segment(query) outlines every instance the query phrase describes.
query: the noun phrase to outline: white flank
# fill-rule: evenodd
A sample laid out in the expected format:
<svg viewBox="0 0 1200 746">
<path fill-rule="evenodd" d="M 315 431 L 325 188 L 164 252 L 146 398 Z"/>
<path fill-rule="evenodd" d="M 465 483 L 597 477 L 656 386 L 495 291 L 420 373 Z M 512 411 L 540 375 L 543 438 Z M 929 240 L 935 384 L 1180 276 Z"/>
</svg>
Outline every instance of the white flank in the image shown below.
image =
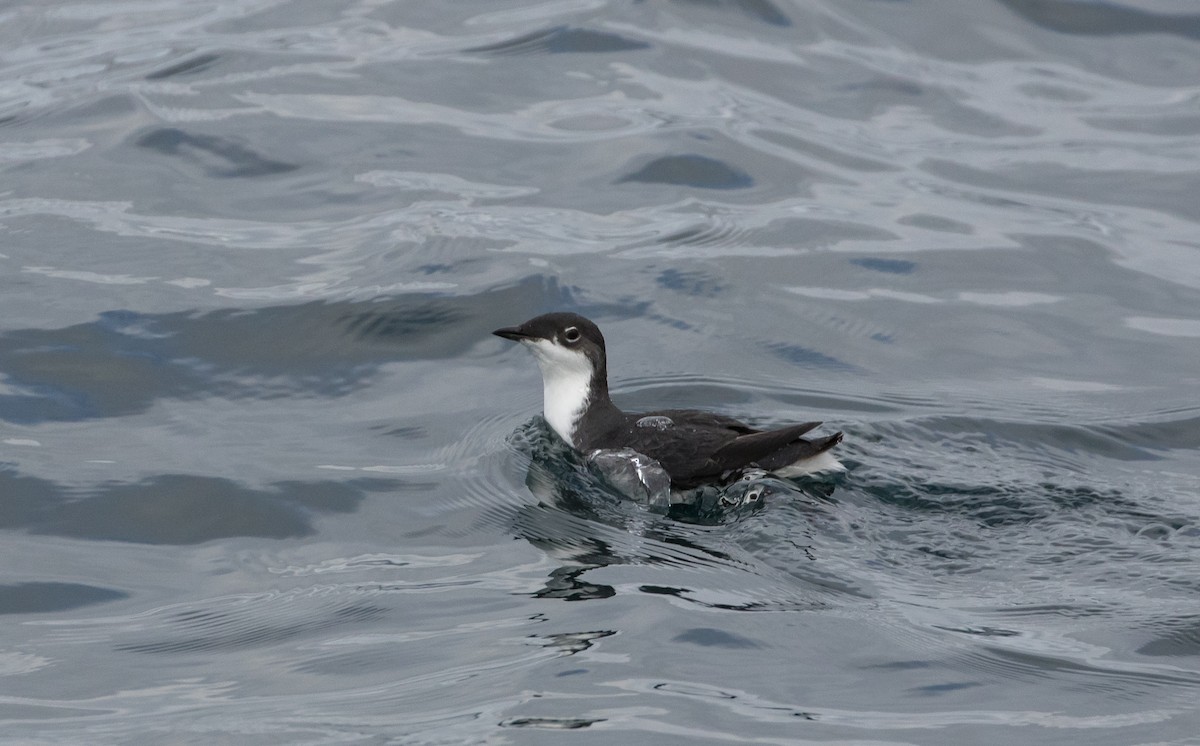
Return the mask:
<svg viewBox="0 0 1200 746">
<path fill-rule="evenodd" d="M 578 447 L 571 436 L 588 402 L 589 387 L 593 372 L 591 361 L 581 352 L 567 349 L 549 340 L 522 340 L 530 349 L 538 363 L 543 377 L 544 394 L 543 415 L 548 423 L 562 439 L 573 447 Z"/>
<path fill-rule="evenodd" d="M 814 456 L 797 461 L 790 465 L 773 471 L 776 475 L 786 478 L 791 478 L 826 471 L 833 471 L 838 472 L 846 470 L 845 466 L 827 450 Z"/>
</svg>

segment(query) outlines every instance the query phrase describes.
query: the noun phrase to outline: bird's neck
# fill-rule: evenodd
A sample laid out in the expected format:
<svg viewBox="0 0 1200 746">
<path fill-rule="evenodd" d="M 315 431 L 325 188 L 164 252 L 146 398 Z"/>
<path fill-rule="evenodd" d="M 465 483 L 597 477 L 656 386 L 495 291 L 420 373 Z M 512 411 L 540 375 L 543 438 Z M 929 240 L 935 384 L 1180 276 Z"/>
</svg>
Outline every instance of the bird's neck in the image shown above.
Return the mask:
<svg viewBox="0 0 1200 746">
<path fill-rule="evenodd" d="M 562 439 L 574 448 L 581 449 L 586 446 L 579 434 L 580 425 L 587 419 L 610 415 L 613 411 L 619 412 L 610 400 L 605 371 L 590 371 L 561 372 L 557 375 L 544 378 L 544 401 L 543 414 L 546 421 Z"/>
</svg>

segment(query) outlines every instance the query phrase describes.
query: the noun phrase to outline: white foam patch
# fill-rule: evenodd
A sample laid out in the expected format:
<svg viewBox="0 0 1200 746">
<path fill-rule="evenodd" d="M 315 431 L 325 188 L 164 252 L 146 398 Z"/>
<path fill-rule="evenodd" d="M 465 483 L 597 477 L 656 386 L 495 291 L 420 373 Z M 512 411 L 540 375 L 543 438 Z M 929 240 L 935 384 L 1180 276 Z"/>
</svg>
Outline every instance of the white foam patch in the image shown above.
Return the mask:
<svg viewBox="0 0 1200 746">
<path fill-rule="evenodd" d="M 984 306 L 1009 307 L 1023 307 L 1058 302 L 1063 299 L 1058 296 L 1034 292 L 1008 291 L 1006 292 L 960 292 L 957 297 L 961 301 Z"/>
<path fill-rule="evenodd" d="M 1130 328 L 1164 336 L 1183 337 L 1200 337 L 1200 319 L 1143 317 L 1128 317 L 1124 323 Z"/>
<path fill-rule="evenodd" d="M 16 446 L 29 446 L 34 447 L 43 445 L 38 441 L 33 439 L 21 438 L 7 438 L 3 440 L 4 444 Z"/>
</svg>

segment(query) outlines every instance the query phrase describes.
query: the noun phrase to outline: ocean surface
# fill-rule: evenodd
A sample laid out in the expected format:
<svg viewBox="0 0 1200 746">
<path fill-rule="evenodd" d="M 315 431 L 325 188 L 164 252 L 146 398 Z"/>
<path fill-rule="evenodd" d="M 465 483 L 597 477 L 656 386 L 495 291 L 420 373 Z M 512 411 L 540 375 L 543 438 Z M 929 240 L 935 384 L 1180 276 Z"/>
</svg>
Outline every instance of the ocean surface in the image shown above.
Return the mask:
<svg viewBox="0 0 1200 746">
<path fill-rule="evenodd" d="M 227 0 L 21 1 L 0 4 L 0 742 L 24 744 L 1200 744 L 1200 7 L 1190 0 L 461 0 Z M 541 379 L 531 357 L 489 331 L 561 308 L 592 317 L 607 334 L 614 399 L 626 408 L 704 407 L 766 427 L 822 419 L 849 471 L 835 477 L 755 480 L 753 501 L 662 513 L 618 496 L 556 441 L 541 418 Z"/>
</svg>

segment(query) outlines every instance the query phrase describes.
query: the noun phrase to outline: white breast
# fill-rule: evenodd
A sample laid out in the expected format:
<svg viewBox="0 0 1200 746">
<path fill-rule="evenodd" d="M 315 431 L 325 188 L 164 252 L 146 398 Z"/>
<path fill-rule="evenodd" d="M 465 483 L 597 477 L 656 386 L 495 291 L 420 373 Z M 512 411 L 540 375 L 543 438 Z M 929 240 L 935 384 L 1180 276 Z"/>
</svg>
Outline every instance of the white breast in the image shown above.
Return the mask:
<svg viewBox="0 0 1200 746">
<path fill-rule="evenodd" d="M 578 447 L 572 438 L 572 433 L 588 402 L 588 387 L 590 380 L 590 375 L 586 377 L 572 377 L 544 378 L 544 397 L 543 414 L 548 423 L 562 439 L 574 447 Z"/>
<path fill-rule="evenodd" d="M 563 440 L 574 447 L 578 447 L 572 437 L 575 426 L 587 406 L 593 369 L 590 361 L 583 353 L 565 349 L 545 339 L 528 342 L 541 370 L 544 389 L 543 415 L 547 422 Z"/>
</svg>

